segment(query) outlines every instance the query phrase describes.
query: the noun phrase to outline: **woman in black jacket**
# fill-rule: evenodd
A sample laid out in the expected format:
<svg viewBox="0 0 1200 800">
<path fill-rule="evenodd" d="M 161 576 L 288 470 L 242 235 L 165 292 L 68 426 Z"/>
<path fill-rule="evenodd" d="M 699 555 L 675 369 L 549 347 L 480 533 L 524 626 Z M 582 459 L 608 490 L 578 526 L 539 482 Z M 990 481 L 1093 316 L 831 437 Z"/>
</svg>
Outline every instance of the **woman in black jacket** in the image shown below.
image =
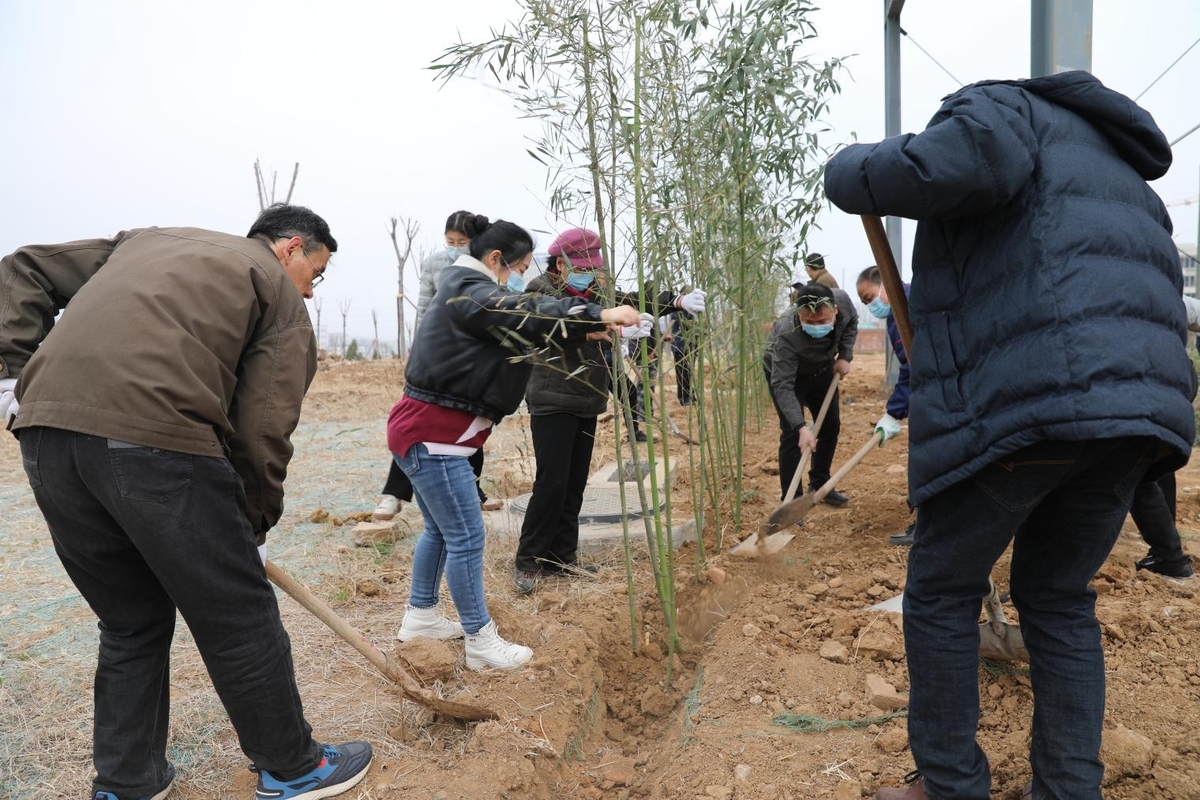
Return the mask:
<svg viewBox="0 0 1200 800">
<path fill-rule="evenodd" d="M 444 639 L 466 637 L 466 664 L 471 670 L 517 668 L 532 658 L 532 649 L 502 639 L 488 613 L 483 590 L 483 521 L 469 458 L 484 443 L 493 425 L 518 407 L 532 367 L 522 356 L 530 345 L 538 346 L 551 339 L 581 340 L 608 327 L 638 323 L 638 311 L 626 306 L 606 310 L 581 298 L 552 299 L 541 295 L 512 293 L 503 288 L 513 274 L 524 274 L 534 249 L 531 235 L 513 223 L 498 221 L 478 232 L 470 245 L 470 253 L 444 269 L 438 291 L 421 324 L 406 371 L 404 395 L 390 413 L 387 441 L 398 465 L 410 479 L 426 525 L 415 551 L 409 605 L 397 637 L 402 641 L 417 637 Z M 439 588 L 443 572 L 462 624 L 449 621 L 438 613 Z"/>
</svg>

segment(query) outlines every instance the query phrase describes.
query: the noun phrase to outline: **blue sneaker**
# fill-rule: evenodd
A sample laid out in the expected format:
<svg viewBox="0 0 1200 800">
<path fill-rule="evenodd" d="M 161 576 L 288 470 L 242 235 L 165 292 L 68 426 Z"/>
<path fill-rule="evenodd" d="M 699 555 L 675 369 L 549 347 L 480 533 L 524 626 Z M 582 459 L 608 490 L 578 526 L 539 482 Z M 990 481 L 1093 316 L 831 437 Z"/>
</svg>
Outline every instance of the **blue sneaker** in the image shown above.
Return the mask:
<svg viewBox="0 0 1200 800">
<path fill-rule="evenodd" d="M 252 766 L 252 770 L 258 773 L 256 800 L 313 800 L 335 796 L 355 786 L 365 777 L 373 757 L 371 745 L 363 740 L 336 745 L 323 745 L 321 761 L 314 770 L 285 782 L 268 772 Z"/>
<path fill-rule="evenodd" d="M 165 800 L 171 790 L 175 776 L 175 770 L 172 764 L 168 764 L 163 784 L 160 789 L 150 796 L 143 798 L 139 798 L 139 800 Z M 106 791 L 96 791 L 93 796 L 92 800 L 123 800 L 122 797 L 114 793 Z"/>
</svg>

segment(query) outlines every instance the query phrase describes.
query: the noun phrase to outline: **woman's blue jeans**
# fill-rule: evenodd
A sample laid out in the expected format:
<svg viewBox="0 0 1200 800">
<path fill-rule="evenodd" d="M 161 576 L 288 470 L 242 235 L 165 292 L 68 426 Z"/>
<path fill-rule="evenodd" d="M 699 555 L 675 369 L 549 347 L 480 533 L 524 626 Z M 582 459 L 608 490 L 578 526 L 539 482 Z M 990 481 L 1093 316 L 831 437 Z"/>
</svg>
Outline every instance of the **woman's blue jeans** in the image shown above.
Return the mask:
<svg viewBox="0 0 1200 800">
<path fill-rule="evenodd" d="M 425 528 L 415 548 L 409 604 L 418 608 L 430 608 L 438 603 L 441 579 L 444 575 L 465 633 L 472 636 L 490 622 L 483 587 L 484 524 L 473 470 L 466 456 L 429 454 L 424 445 L 417 443 L 403 456 L 392 454 L 398 466 L 408 476 L 425 522 Z"/>
<path fill-rule="evenodd" d="M 909 733 L 912 752 L 930 798 L 990 798 L 989 765 L 975 738 L 979 717 L 979 615 L 993 565 L 1012 541 L 1011 593 L 1030 658 L 1030 675 L 1035 702 L 1030 756 L 1034 798 L 1053 797 L 1099 800 L 1103 767 L 1099 755 L 1105 700 L 1104 662 L 1099 626 L 1094 616 L 1095 594 L 1089 584 L 1113 546 L 1129 508 L 1133 491 L 1157 456 L 1158 443 L 1146 436 L 1084 441 L 1045 441 L 1001 457 L 975 475 L 920 503 L 903 602 L 904 629 L 910 684 Z"/>
</svg>

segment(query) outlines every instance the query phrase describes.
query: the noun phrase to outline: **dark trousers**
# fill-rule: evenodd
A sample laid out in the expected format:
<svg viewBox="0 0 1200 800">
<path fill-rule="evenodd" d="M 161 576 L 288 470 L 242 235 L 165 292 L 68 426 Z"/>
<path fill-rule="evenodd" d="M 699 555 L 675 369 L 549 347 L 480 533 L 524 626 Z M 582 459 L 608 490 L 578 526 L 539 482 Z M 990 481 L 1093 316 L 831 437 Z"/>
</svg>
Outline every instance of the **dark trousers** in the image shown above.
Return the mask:
<svg viewBox="0 0 1200 800">
<path fill-rule="evenodd" d="M 387 479 L 381 493 L 395 497 L 406 502 L 413 502 L 413 488 L 408 476 L 401 470 L 393 459 L 390 465 Z M 481 504 L 488 499 L 479 482 L 484 464 L 484 450 L 480 448 L 467 459 L 474 472 L 476 480 L 476 488 Z"/>
<path fill-rule="evenodd" d="M 809 485 L 811 490 L 816 490 L 829 480 L 840 431 L 840 389 L 834 395 L 821 428 L 817 435 L 818 445 L 811 457 L 809 469 Z M 778 454 L 781 489 L 780 499 L 784 499 L 794 474 L 801 461 L 801 453 L 798 442 L 798 431 L 789 424 L 778 403 L 772 394 L 781 429 Z M 832 367 L 812 375 L 797 375 L 794 389 L 796 398 L 812 417 L 814 423 L 834 375 Z M 770 384 L 770 367 L 764 364 L 768 383 Z M 804 491 L 802 483 L 797 492 L 797 496 Z"/>
<path fill-rule="evenodd" d="M 126 797 L 150 796 L 161 789 L 165 774 L 170 691 L 169 656 L 177 610 L 186 622 L 247 757 L 256 765 L 286 779 L 314 769 L 321 755 L 304 715 L 295 679 L 289 638 L 281 623 L 276 598 L 265 573 L 247 517 L 242 484 L 228 460 L 147 448 L 53 428 L 29 428 L 19 434 L 24 467 L 64 568 L 99 620 L 100 640 L 94 691 L 93 759 L 97 775 L 92 788 Z"/>
<path fill-rule="evenodd" d="M 1176 482 L 1175 473 L 1171 472 L 1155 481 L 1144 481 L 1135 490 L 1130 511 L 1133 519 L 1142 537 L 1150 547 L 1151 554 L 1168 561 L 1180 561 L 1186 558 L 1176 524 Z"/>
<path fill-rule="evenodd" d="M 624 384 L 625 397 L 618 396 L 617 400 L 622 403 L 627 396 L 631 408 L 633 423 L 633 428 L 635 432 L 639 429 L 640 423 L 644 422 L 646 418 L 644 403 L 646 388 L 642 383 L 634 381 L 626 374 L 621 379 Z M 651 388 L 649 395 L 651 402 L 651 410 L 653 407 L 653 392 Z"/>
<path fill-rule="evenodd" d="M 1137 485 L 1157 456 L 1158 444 L 1150 438 L 1130 437 L 1087 441 L 1045 441 L 1003 457 L 972 476 L 920 504 L 903 600 L 903 620 L 910 684 L 909 735 L 916 766 L 925 777 L 929 797 L 990 798 L 989 762 L 975 740 L 979 716 L 978 622 L 992 567 L 1012 540 L 1011 594 L 1029 654 L 1034 706 L 1030 760 L 1033 772 L 1033 796 L 1099 800 L 1103 767 L 1099 755 L 1105 700 L 1104 661 L 1091 581 L 1114 545 Z"/>
<path fill-rule="evenodd" d="M 536 472 L 531 496 L 522 527 L 515 562 L 516 569 L 535 571 L 552 569 L 561 564 L 576 563 L 579 531 L 579 517 L 589 473 L 597 422 L 596 417 L 580 417 L 567 413 L 530 416 L 530 428 L 536 462 Z"/>
<path fill-rule="evenodd" d="M 686 406 L 692 402 L 692 374 L 695 350 L 676 326 L 671 343 L 671 347 L 674 359 L 677 384 L 677 397 L 680 404 Z"/>
</svg>

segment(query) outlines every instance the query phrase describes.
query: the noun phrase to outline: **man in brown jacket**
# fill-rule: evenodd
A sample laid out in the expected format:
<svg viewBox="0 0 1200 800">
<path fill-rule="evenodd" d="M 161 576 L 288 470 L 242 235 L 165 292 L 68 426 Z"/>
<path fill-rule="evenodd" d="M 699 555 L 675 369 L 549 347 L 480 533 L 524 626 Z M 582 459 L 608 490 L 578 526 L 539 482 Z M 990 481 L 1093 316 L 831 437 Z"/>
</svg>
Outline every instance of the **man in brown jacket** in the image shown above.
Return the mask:
<svg viewBox="0 0 1200 800">
<path fill-rule="evenodd" d="M 283 485 L 302 400 L 316 369 L 316 344 L 305 305 L 337 246 L 325 221 L 307 208 L 276 204 L 263 212 L 245 237 L 189 228 L 148 228 L 122 232 L 112 238 L 22 248 L 0 260 L 0 406 L 21 445 L 24 468 L 67 574 L 99 618 L 100 644 L 95 684 L 93 792 L 96 800 L 167 796 L 175 770 L 166 760 L 169 699 L 169 654 L 177 609 L 187 623 L 244 750 L 258 773 L 259 797 L 330 796 L 354 785 L 365 775 L 373 755 L 367 742 L 323 746 L 312 739 L 295 682 L 289 639 L 281 623 L 275 595 L 265 576 L 263 541 L 282 513 Z"/>
<path fill-rule="evenodd" d="M 839 284 L 829 271 L 825 267 L 824 256 L 816 252 L 805 255 L 804 266 L 811 282 L 815 282 L 832 289 L 840 289 Z"/>
</svg>

